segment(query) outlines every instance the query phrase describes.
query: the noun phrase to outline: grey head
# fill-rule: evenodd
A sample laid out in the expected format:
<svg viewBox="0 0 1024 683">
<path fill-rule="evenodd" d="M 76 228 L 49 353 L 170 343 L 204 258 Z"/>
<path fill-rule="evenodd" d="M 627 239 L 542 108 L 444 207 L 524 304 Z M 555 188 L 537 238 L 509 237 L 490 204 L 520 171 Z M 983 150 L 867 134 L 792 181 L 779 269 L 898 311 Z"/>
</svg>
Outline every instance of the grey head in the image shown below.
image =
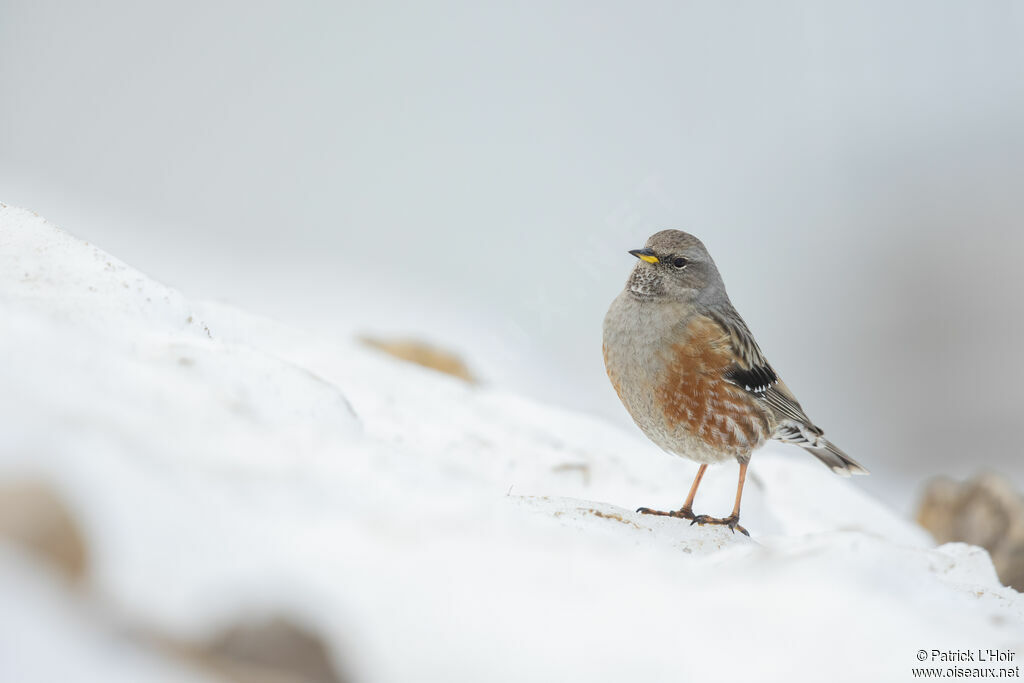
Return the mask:
<svg viewBox="0 0 1024 683">
<path fill-rule="evenodd" d="M 626 284 L 626 290 L 637 299 L 645 301 L 667 301 L 683 303 L 699 303 L 709 306 L 729 302 L 721 277 L 713 260 L 701 241 L 689 233 L 671 229 L 657 232 L 648 239 L 643 249 L 638 249 L 628 252 L 641 260 L 634 268 Z"/>
</svg>

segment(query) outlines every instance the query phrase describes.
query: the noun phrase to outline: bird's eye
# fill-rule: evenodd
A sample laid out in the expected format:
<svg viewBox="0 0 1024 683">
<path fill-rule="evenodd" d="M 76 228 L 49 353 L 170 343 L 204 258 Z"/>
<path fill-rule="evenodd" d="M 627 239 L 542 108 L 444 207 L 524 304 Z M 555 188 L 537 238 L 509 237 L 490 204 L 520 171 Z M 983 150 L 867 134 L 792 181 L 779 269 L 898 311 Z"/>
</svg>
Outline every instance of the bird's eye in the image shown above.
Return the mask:
<svg viewBox="0 0 1024 683">
<path fill-rule="evenodd" d="M 684 268 L 688 263 L 687 259 L 680 257 L 676 257 L 672 262 L 673 266 L 680 269 Z"/>
</svg>

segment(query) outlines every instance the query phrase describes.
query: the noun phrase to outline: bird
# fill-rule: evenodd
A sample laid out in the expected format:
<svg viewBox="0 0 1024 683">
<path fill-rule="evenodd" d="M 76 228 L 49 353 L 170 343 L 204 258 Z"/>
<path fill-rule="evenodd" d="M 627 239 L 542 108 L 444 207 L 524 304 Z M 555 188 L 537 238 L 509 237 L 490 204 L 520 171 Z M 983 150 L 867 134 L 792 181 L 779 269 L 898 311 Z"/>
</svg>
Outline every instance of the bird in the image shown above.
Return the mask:
<svg viewBox="0 0 1024 683">
<path fill-rule="evenodd" d="M 742 493 L 751 454 L 771 439 L 800 446 L 841 476 L 869 472 L 824 436 L 823 430 L 814 424 L 765 357 L 743 319 L 732 305 L 720 274 L 708 250 L 698 238 L 684 231 L 669 229 L 652 234 L 643 248 L 627 252 L 638 259 L 621 293 L 612 302 L 603 321 L 603 354 L 607 374 L 618 396 L 640 430 L 662 450 L 700 464 L 682 508 L 670 512 L 641 507 L 637 513 L 687 519 L 692 524 L 723 525 L 749 536 L 749 532 L 739 524 Z M 738 461 L 739 476 L 732 514 L 722 518 L 693 514 L 693 501 L 708 465 Z"/>
</svg>

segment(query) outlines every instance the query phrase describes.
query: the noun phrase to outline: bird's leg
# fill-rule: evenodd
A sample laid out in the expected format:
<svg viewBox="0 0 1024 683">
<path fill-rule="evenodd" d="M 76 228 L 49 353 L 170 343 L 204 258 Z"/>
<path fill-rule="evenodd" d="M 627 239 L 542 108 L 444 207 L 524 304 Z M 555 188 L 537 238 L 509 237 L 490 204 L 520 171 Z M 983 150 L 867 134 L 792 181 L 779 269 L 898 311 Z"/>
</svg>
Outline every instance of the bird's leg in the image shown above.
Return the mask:
<svg viewBox="0 0 1024 683">
<path fill-rule="evenodd" d="M 643 514 L 677 517 L 691 520 L 695 519 L 692 509 L 692 505 L 698 488 L 708 464 L 702 464 L 699 468 L 686 499 L 682 508 L 676 511 L 662 511 L 654 510 L 644 507 L 638 508 L 637 512 Z"/>
<path fill-rule="evenodd" d="M 734 506 L 733 510 L 730 516 L 725 518 L 716 518 L 703 515 L 692 517 L 691 525 L 695 523 L 699 525 L 709 524 L 724 525 L 729 527 L 734 533 L 737 529 L 743 534 L 749 536 L 748 530 L 738 524 L 740 513 L 741 500 L 748 463 L 741 463 L 740 466 L 738 483 Z"/>
</svg>

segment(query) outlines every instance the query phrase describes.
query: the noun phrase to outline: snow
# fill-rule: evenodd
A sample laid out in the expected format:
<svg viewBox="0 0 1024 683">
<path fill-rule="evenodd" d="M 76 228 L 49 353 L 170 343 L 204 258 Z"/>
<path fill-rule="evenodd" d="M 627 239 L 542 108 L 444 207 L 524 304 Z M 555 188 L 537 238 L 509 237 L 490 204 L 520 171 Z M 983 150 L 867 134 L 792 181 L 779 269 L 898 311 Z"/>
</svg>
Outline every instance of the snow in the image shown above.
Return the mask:
<svg viewBox="0 0 1024 683">
<path fill-rule="evenodd" d="M 741 520 L 753 536 L 632 513 L 637 506 L 678 508 L 696 466 L 662 454 L 636 432 L 391 359 L 352 341 L 320 338 L 222 305 L 193 301 L 26 211 L 0 205 L 0 387 L 0 479 L 43 475 L 67 498 L 86 535 L 91 555 L 90 592 L 112 614 L 182 638 L 202 638 L 238 614 L 274 610 L 295 614 L 324 636 L 341 668 L 360 681 L 573 681 L 910 680 L 918 649 L 1013 648 L 1024 642 L 1024 599 L 999 584 L 985 551 L 958 543 L 935 548 L 927 535 L 796 449 L 770 445 L 754 456 Z M 28 654 L 12 657 L 10 638 L 0 637 L 0 680 L 49 680 L 54 669 L 42 642 L 75 654 L 82 680 L 130 680 L 135 667 L 165 667 L 145 680 L 200 680 L 132 650 L 136 644 L 98 636 L 82 626 L 92 612 L 58 585 L 27 571 L 21 555 L 0 552 L 1 634 L 21 630 Z M 697 498 L 697 511 L 723 515 L 731 506 L 736 469 L 724 466 L 710 471 Z"/>
<path fill-rule="evenodd" d="M 213 683 L 217 680 L 181 667 L 170 666 L 159 657 L 138 649 L 126 647 L 95 608 L 77 597 L 65 595 L 55 577 L 28 565 L 24 559 L 0 548 L 0 602 L 4 607 L 0 612 L 0 678 L 5 681 L 48 682 L 88 680 L 112 683 Z"/>
</svg>

